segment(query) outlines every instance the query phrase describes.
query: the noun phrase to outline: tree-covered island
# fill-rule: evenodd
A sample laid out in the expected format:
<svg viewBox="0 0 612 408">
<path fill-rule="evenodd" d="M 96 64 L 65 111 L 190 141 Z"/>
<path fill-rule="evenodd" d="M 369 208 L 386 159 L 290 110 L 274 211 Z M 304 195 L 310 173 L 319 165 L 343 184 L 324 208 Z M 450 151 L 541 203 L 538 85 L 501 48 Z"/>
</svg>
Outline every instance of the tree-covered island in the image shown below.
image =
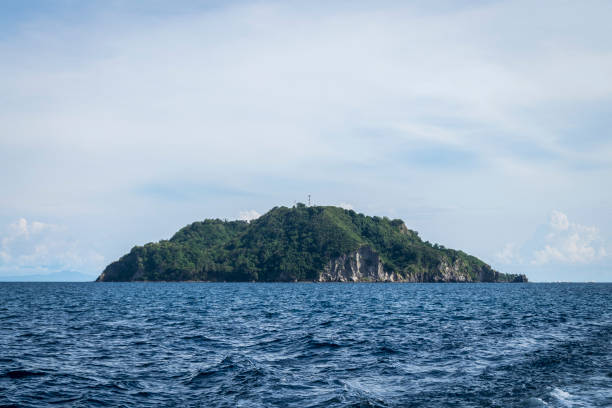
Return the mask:
<svg viewBox="0 0 612 408">
<path fill-rule="evenodd" d="M 307 206 L 301 203 L 291 208 L 277 206 L 253 222 L 210 219 L 193 223 L 179 230 L 171 239 L 132 248 L 130 252 L 106 267 L 96 281 L 250 281 L 273 282 L 281 281 L 402 282 L 527 282 L 526 276 L 500 273 L 479 259 L 466 253 L 422 240 L 416 232 L 407 228 L 402 220 L 376 216 L 372 217 L 334 206 Z"/>
</svg>

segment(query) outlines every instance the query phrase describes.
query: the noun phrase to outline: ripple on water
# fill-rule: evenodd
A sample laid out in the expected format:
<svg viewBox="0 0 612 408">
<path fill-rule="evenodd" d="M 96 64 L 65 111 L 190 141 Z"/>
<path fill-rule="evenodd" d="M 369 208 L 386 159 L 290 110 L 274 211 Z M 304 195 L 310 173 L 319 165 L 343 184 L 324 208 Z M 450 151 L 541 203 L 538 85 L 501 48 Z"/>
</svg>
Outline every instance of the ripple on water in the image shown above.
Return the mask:
<svg viewBox="0 0 612 408">
<path fill-rule="evenodd" d="M 0 406 L 162 406 L 403 407 L 582 407 L 612 406 L 612 309 L 610 284 L 310 284 L 190 284 L 186 283 L 66 284 L 6 284 L 0 285 Z"/>
</svg>

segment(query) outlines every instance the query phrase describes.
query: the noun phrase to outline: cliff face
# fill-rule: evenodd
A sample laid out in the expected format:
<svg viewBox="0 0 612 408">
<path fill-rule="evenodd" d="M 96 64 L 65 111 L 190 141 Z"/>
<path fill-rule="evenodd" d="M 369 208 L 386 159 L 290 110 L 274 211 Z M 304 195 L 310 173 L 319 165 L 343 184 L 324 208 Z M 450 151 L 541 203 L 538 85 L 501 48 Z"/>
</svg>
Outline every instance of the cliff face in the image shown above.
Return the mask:
<svg viewBox="0 0 612 408">
<path fill-rule="evenodd" d="M 526 275 L 517 275 L 508 280 L 505 276 L 485 265 L 481 266 L 475 273 L 470 273 L 470 266 L 460 259 L 452 263 L 445 261 L 440 262 L 437 271 L 432 274 L 414 273 L 408 272 L 402 273 L 392 272 L 385 270 L 384 264 L 377 252 L 370 247 L 365 245 L 354 251 L 329 261 L 319 275 L 317 282 L 501 282 L 527 282 Z"/>
<path fill-rule="evenodd" d="M 368 246 L 362 246 L 357 250 L 329 261 L 325 266 L 318 279 L 319 282 L 394 282 L 403 280 L 394 272 L 390 273 L 385 271 L 383 264 L 378 254 Z"/>
<path fill-rule="evenodd" d="M 527 278 L 523 275 L 518 275 L 509 280 L 507 279 L 505 275 L 494 270 L 487 265 L 482 265 L 476 268 L 475 273 L 469 274 L 469 265 L 466 265 L 462 260 L 458 259 L 453 263 L 441 262 L 438 269 L 441 275 L 434 277 L 434 281 L 449 282 L 492 282 L 507 281 L 526 282 Z"/>
</svg>

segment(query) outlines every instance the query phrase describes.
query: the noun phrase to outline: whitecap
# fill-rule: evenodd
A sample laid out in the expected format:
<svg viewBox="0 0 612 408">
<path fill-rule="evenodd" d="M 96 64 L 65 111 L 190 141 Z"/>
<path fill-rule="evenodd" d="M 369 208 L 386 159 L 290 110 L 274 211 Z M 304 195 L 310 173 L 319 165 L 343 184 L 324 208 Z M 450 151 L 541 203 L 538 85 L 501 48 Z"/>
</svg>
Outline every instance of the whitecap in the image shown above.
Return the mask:
<svg viewBox="0 0 612 408">
<path fill-rule="evenodd" d="M 552 397 L 563 406 L 571 406 L 572 404 L 571 402 L 572 396 L 570 393 L 563 390 L 559 388 L 554 388 L 550 393 L 551 397 Z"/>
</svg>

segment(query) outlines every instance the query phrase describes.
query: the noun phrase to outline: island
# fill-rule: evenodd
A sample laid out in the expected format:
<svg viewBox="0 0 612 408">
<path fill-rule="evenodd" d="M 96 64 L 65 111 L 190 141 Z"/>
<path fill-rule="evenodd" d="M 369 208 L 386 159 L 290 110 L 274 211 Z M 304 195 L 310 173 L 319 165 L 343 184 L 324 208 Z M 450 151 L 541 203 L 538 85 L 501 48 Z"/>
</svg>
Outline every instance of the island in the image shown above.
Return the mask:
<svg viewBox="0 0 612 408">
<path fill-rule="evenodd" d="M 106 267 L 96 281 L 102 282 L 155 281 L 264 282 L 527 282 L 527 276 L 500 273 L 481 260 L 462 251 L 448 248 L 422 240 L 416 231 L 409 229 L 402 220 L 375 216 L 367 216 L 349 209 L 331 206 L 309 206 L 299 203 L 292 207 L 276 207 L 251 222 L 210 219 L 193 223 L 179 230 L 171 239 L 132 248 L 130 252 Z"/>
</svg>

